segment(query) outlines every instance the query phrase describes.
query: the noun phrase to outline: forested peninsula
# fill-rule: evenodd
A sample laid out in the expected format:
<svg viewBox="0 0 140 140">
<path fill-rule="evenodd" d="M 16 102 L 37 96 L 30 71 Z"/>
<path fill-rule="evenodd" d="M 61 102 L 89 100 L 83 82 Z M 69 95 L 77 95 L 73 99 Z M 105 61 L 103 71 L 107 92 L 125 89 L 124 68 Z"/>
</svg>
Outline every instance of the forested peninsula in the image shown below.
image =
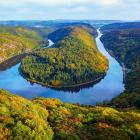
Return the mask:
<svg viewBox="0 0 140 140">
<path fill-rule="evenodd" d="M 92 82 L 100 79 L 105 75 L 108 68 L 108 60 L 98 51 L 95 40 L 91 34 L 86 30 L 81 27 L 75 26 L 76 27 L 71 26 L 73 27 L 67 27 L 63 29 L 62 29 L 65 35 L 66 36 L 62 36 L 60 40 L 58 39 L 57 41 L 52 47 L 41 50 L 35 51 L 30 54 L 25 58 L 23 59 L 20 67 L 20 71 L 23 76 L 27 79 L 33 82 L 36 82 L 46 86 L 59 87 L 67 87 L 88 82 Z M 56 33 L 58 33 L 57 30 Z"/>
</svg>

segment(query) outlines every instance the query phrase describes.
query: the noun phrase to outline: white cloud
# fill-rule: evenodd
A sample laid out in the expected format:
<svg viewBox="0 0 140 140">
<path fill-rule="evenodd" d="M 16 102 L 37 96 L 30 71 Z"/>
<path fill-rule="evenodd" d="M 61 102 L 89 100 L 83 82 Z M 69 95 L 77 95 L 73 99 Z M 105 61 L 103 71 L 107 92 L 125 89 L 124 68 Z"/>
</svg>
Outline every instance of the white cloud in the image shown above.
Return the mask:
<svg viewBox="0 0 140 140">
<path fill-rule="evenodd" d="M 116 4 L 121 0 L 28 0 L 28 1 L 39 4 L 52 5 L 67 5 L 82 4 L 95 4 L 96 3 L 106 5 L 112 5 Z"/>
<path fill-rule="evenodd" d="M 124 17 L 125 19 L 128 16 L 139 18 L 140 12 L 140 0 L 0 0 L 0 19 L 5 18 L 11 18 L 15 19 L 16 17 L 19 18 L 34 18 L 34 17 L 39 19 L 40 17 L 44 18 L 44 16 L 48 17 L 49 18 L 55 18 L 55 16 L 58 18 L 64 18 L 68 16 L 78 19 L 79 18 L 100 18 L 104 19 L 112 17 L 113 18 L 119 19 Z"/>
<path fill-rule="evenodd" d="M 99 2 L 99 4 L 106 5 L 115 5 L 120 4 L 121 1 L 119 0 L 100 0 L 96 2 Z"/>
<path fill-rule="evenodd" d="M 95 3 L 99 4 L 108 5 L 116 4 L 121 0 L 0 0 L 0 4 L 5 4 L 3 5 L 7 4 L 11 5 L 9 4 L 16 4 L 16 5 L 29 3 L 31 4 L 35 4 L 49 6 L 54 6 L 58 5 L 58 6 L 62 5 L 61 6 L 65 5 L 69 5 L 82 4 L 97 4 Z"/>
</svg>

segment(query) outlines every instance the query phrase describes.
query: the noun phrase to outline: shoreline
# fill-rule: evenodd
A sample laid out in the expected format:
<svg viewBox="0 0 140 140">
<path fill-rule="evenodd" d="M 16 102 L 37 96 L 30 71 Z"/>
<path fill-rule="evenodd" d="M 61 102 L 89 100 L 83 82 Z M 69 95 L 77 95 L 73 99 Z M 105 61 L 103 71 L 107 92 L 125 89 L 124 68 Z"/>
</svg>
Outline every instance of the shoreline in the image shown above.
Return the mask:
<svg viewBox="0 0 140 140">
<path fill-rule="evenodd" d="M 116 62 L 117 60 L 120 65 L 121 65 L 123 73 L 123 81 L 125 84 L 126 78 L 127 69 L 125 65 L 125 64 L 118 59 L 113 53 L 112 50 L 110 50 L 106 48 L 105 47 L 106 50 L 112 57 L 116 59 Z"/>
<path fill-rule="evenodd" d="M 24 59 L 22 58 L 26 57 L 27 53 L 21 53 L 23 54 L 19 54 L 14 56 L 10 58 L 9 58 L 1 63 L 0 64 L 0 71 L 4 71 L 19 63 L 20 63 L 21 59 Z"/>
<path fill-rule="evenodd" d="M 4 60 L 0 62 L 0 65 L 4 63 L 6 63 L 6 61 L 9 61 L 14 58 L 21 55 L 27 54 L 27 52 L 19 54 L 17 54 L 7 58 Z"/>
<path fill-rule="evenodd" d="M 123 80 L 125 83 L 126 79 L 126 75 L 127 71 L 126 73 L 127 69 L 124 63 L 119 60 L 114 54 L 113 51 L 106 48 L 105 48 L 108 53 L 114 58 L 117 60 L 115 61 L 119 61 L 117 62 L 121 65 L 123 73 Z"/>
<path fill-rule="evenodd" d="M 25 56 L 33 52 L 34 51 L 46 48 L 44 47 L 39 47 L 41 48 L 37 48 L 30 51 L 19 54 L 14 55 L 10 57 L 5 60 L 0 62 L 0 71 L 6 70 L 7 69 L 21 62 L 21 58 L 22 59 L 25 57 L 27 57 Z M 50 45 L 46 46 L 49 47 L 49 46 Z M 19 61 L 18 59 L 19 57 Z"/>
<path fill-rule="evenodd" d="M 55 86 L 49 85 L 33 80 L 27 78 L 23 75 L 21 71 L 19 71 L 19 72 L 23 78 L 30 82 L 35 84 L 35 83 L 40 85 L 43 86 L 57 89 L 64 88 L 74 88 L 87 85 L 90 84 L 95 83 L 100 80 L 104 78 L 104 75 L 106 75 L 106 73 L 102 76 L 101 76 L 98 78 L 94 80 L 88 81 L 83 83 L 75 84 L 77 85 L 65 86 Z M 1 66 L 5 65 L 9 65 L 8 63 L 10 62 L 8 61 L 14 60 L 12 59 L 19 58 L 21 55 L 21 58 L 24 54 L 24 57 L 20 59 L 24 59 L 23 58 L 28 54 L 31 53 L 36 50 L 40 49 L 44 49 L 44 47 L 42 48 L 38 48 L 34 50 L 30 51 L 32 52 L 27 52 L 13 56 L 14 57 L 9 58 L 6 60 L 2 62 L 0 62 L 0 66 L 1 68 Z M 119 63 L 122 67 L 123 73 L 123 77 L 125 83 L 126 69 L 128 68 L 126 68 L 124 63 L 120 62 L 115 56 L 112 51 L 108 49 L 104 46 L 104 47 L 109 54 L 119 62 Z M 11 66 L 7 66 L 7 67 L 3 69 L 2 67 L 2 69 L 0 68 L 0 70 L 1 71 L 6 70 L 8 68 L 13 66 L 13 65 Z M 20 62 L 20 61 L 19 59 L 19 62 L 15 62 L 16 64 Z M 103 41 L 99 40 L 103 43 L 104 45 Z M 107 71 L 109 69 L 108 67 Z"/>
<path fill-rule="evenodd" d="M 127 69 L 125 65 L 125 64 L 118 59 L 114 54 L 112 50 L 110 50 L 107 48 L 105 46 L 102 40 L 100 40 L 103 44 L 105 49 L 109 54 L 111 56 L 121 65 L 123 73 L 123 81 L 125 84 L 126 78 Z"/>
<path fill-rule="evenodd" d="M 58 89 L 65 88 L 76 88 L 88 85 L 89 84 L 95 83 L 103 79 L 106 74 L 103 75 L 94 80 L 89 81 L 81 83 L 75 84 L 76 85 L 64 86 L 58 86 L 48 85 L 38 81 L 29 79 L 30 78 L 25 77 L 23 73 L 21 73 L 23 72 L 19 70 L 20 75 L 26 80 L 29 81 L 29 82 L 34 84 L 38 84 L 45 87 Z"/>
</svg>

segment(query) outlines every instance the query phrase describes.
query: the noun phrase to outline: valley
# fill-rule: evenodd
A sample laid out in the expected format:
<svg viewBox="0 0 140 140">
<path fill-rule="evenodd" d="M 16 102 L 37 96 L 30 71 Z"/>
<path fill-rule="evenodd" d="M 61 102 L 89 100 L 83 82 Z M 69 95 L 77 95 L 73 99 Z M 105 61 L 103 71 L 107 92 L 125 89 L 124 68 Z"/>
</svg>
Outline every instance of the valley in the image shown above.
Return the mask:
<svg viewBox="0 0 140 140">
<path fill-rule="evenodd" d="M 96 39 L 97 46 L 99 51 L 109 60 L 109 69 L 108 69 L 106 74 L 103 78 L 96 82 L 92 81 L 84 85 L 72 87 L 72 88 L 66 87 L 68 88 L 60 88 L 60 87 L 56 89 L 47 87 L 42 87 L 41 85 L 37 84 L 30 83 L 30 82 L 25 80 L 19 73 L 19 64 L 16 65 L 11 67 L 11 68 L 4 71 L 0 72 L 0 87 L 4 89 L 6 89 L 12 92 L 22 96 L 26 98 L 34 98 L 39 96 L 43 97 L 52 98 L 58 98 L 64 102 L 74 103 L 87 104 L 91 104 L 92 105 L 97 103 L 101 103 L 104 101 L 108 101 L 120 94 L 124 89 L 123 78 L 123 74 L 122 69 L 119 63 L 112 57 L 107 53 L 102 44 L 100 41 L 100 38 L 102 35 L 98 29 L 98 36 Z M 107 91 L 105 95 L 103 91 Z M 116 69 L 114 72 L 114 68 Z"/>
<path fill-rule="evenodd" d="M 30 27 L 27 23 L 21 22 L 17 22 L 17 24 L 23 24 L 22 27 L 15 27 L 16 22 L 12 22 L 11 27 L 0 27 L 1 37 L 1 48 L 5 47 L 5 40 L 8 45 L 1 53 L 2 60 L 0 64 L 0 139 L 5 140 L 31 139 L 50 140 L 108 140 L 135 140 L 140 139 L 140 115 L 139 111 L 140 107 L 140 86 L 140 68 L 140 59 L 139 55 L 140 45 L 140 31 L 139 22 L 121 23 L 114 23 L 102 26 L 104 22 L 102 20 L 100 27 L 98 23 L 97 29 L 86 23 L 61 23 L 53 24 L 49 22 L 39 26 L 38 22 L 30 22 Z M 15 46 L 11 49 L 10 44 Z M 30 51 L 28 51 L 28 47 L 30 47 Z M 23 43 L 21 48 L 20 43 Z M 43 26 L 47 24 L 46 28 Z"/>
</svg>

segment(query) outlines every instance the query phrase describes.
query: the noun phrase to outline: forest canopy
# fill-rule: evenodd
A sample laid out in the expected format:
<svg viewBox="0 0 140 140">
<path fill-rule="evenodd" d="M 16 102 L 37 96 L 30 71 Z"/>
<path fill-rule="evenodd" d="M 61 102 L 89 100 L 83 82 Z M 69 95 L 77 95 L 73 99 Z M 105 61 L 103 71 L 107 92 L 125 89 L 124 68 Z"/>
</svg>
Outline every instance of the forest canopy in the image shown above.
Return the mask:
<svg viewBox="0 0 140 140">
<path fill-rule="evenodd" d="M 140 139 L 140 115 L 139 111 L 135 110 L 121 110 L 119 111 L 113 108 L 97 106 L 93 107 L 89 106 L 81 106 L 73 104 L 64 103 L 57 99 L 43 98 L 38 98 L 31 100 L 25 99 L 19 96 L 14 95 L 6 91 L 0 89 L 0 139 L 5 140 L 19 140 L 23 139 L 32 140 L 38 139 L 39 140 L 82 140 L 107 140 L 105 139 L 114 140 L 122 140 L 126 139 L 129 140 Z"/>
</svg>

